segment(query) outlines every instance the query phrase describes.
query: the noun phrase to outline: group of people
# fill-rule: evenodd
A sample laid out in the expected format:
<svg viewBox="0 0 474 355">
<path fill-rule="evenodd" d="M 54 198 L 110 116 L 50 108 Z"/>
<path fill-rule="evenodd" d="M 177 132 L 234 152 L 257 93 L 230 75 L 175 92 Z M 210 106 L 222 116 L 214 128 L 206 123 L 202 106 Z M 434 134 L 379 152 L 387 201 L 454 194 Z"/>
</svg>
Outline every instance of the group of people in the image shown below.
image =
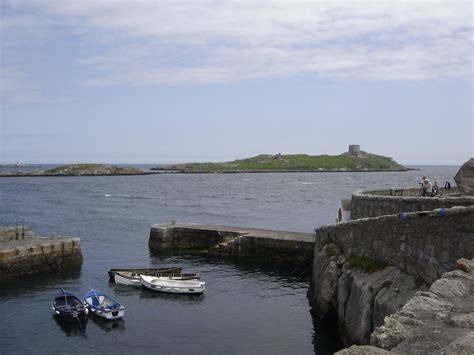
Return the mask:
<svg viewBox="0 0 474 355">
<path fill-rule="evenodd" d="M 436 181 L 432 184 L 429 179 L 425 176 L 423 176 L 422 179 L 422 183 L 420 183 L 421 187 L 421 195 L 425 197 L 430 197 L 438 195 L 440 193 L 439 188 L 439 187 Z M 337 214 L 336 220 L 336 224 L 342 223 L 343 219 L 343 215 L 342 210 L 343 209 L 339 208 Z M 446 181 L 444 187 L 445 191 L 447 191 L 451 190 L 451 183 L 448 181 Z"/>
<path fill-rule="evenodd" d="M 422 184 L 422 196 L 429 196 L 427 197 L 435 196 L 439 194 L 439 187 L 437 183 L 438 182 L 434 182 L 434 185 L 432 185 L 429 179 L 425 176 L 423 176 L 421 186 Z M 451 183 L 447 180 L 444 187 L 446 191 L 450 190 L 451 188 Z"/>
</svg>

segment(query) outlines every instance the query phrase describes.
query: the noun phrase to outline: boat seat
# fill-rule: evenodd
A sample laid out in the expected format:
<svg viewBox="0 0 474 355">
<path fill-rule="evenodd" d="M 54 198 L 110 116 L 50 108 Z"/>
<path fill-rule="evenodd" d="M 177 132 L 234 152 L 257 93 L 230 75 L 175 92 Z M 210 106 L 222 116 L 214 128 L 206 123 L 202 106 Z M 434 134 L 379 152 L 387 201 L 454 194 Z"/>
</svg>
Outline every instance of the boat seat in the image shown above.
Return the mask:
<svg viewBox="0 0 474 355">
<path fill-rule="evenodd" d="M 100 304 L 98 297 L 93 296 L 94 297 L 91 297 L 93 307 L 94 306 L 99 306 Z"/>
</svg>

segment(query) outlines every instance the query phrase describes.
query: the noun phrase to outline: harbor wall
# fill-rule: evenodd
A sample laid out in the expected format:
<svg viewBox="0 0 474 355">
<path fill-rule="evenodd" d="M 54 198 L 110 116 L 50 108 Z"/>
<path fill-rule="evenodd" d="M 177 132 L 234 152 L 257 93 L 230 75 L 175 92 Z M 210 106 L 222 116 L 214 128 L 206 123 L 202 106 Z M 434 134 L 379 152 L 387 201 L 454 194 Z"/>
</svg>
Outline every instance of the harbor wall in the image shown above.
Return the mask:
<svg viewBox="0 0 474 355">
<path fill-rule="evenodd" d="M 35 233 L 30 229 L 22 226 L 17 226 L 19 227 L 14 227 L 0 228 L 0 242 L 19 240 L 31 239 L 36 237 Z"/>
<path fill-rule="evenodd" d="M 10 280 L 19 276 L 39 273 L 44 272 L 61 271 L 79 268 L 82 264 L 83 260 L 79 238 L 65 237 L 37 238 L 32 238 L 28 237 L 20 240 L 0 241 L 0 281 Z"/>
<path fill-rule="evenodd" d="M 352 194 L 351 205 L 351 219 L 355 220 L 357 219 L 410 212 L 423 211 L 429 211 L 441 208 L 450 208 L 456 206 L 467 206 L 474 205 L 474 197 L 464 196 L 457 196 L 454 194 L 431 197 L 426 197 L 418 196 L 418 189 L 403 189 L 403 196 L 390 196 L 390 190 L 373 190 L 357 191 Z M 455 189 L 450 191 L 456 191 Z"/>
<path fill-rule="evenodd" d="M 336 225 L 324 226 L 316 230 L 316 245 L 320 246 L 329 242 L 335 243 L 346 256 L 354 256 L 383 261 L 389 265 L 396 266 L 405 273 L 422 278 L 425 282 L 430 283 L 439 278 L 443 273 L 453 269 L 457 259 L 464 257 L 470 258 L 474 257 L 474 206 L 420 212 L 416 212 L 362 219 Z"/>
<path fill-rule="evenodd" d="M 308 263 L 312 262 L 314 247 L 314 239 L 312 234 L 280 231 L 206 225 L 201 225 L 185 223 L 171 224 L 153 224 L 150 230 L 149 247 L 153 252 L 174 251 L 181 251 L 205 253 L 214 256 L 257 258 L 261 261 L 284 262 L 292 262 L 296 261 Z"/>
<path fill-rule="evenodd" d="M 174 250 L 178 249 L 183 250 L 188 250 L 207 249 L 224 242 L 229 241 L 244 234 L 243 231 L 226 228 L 205 227 L 200 225 L 199 227 L 177 225 L 169 223 L 167 224 L 156 224 L 151 226 L 149 240 L 149 245 L 150 249 L 157 251 Z"/>
<path fill-rule="evenodd" d="M 454 269 L 457 260 L 464 257 L 474 258 L 474 206 L 418 212 L 361 219 L 330 226 L 324 226 L 316 230 L 312 280 L 308 294 L 313 312 L 320 320 L 337 323 L 339 334 L 345 344 L 368 344 L 373 330 L 383 324 L 385 317 L 395 313 L 411 298 L 445 273 Z"/>
</svg>

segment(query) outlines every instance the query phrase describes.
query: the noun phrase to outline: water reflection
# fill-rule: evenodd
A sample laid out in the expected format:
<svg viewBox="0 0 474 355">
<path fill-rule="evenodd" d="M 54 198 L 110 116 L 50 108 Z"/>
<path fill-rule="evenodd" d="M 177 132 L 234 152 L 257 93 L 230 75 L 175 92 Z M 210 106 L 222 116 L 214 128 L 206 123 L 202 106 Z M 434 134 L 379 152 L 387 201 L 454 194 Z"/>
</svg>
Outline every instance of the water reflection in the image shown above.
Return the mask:
<svg viewBox="0 0 474 355">
<path fill-rule="evenodd" d="M 103 330 L 107 332 L 116 331 L 116 330 L 120 331 L 124 331 L 125 329 L 125 322 L 123 319 L 113 320 L 107 320 L 100 317 L 92 314 L 90 318 L 95 324 Z"/>
<path fill-rule="evenodd" d="M 342 348 L 343 345 L 338 335 L 337 323 L 332 323 L 324 322 L 319 319 L 312 313 L 313 325 L 314 329 L 312 339 L 315 354 L 327 354 L 329 349 L 332 350 L 328 353 L 332 353 Z"/>
<path fill-rule="evenodd" d="M 81 321 L 73 322 L 69 322 L 62 319 L 56 315 L 53 315 L 53 318 L 56 323 L 59 327 L 68 337 L 71 336 L 79 336 L 86 337 L 86 333 L 85 332 L 87 324 L 87 317 L 84 321 L 80 322 Z"/>
<path fill-rule="evenodd" d="M 139 294 L 140 299 L 156 299 L 169 300 L 173 301 L 177 303 L 194 304 L 199 304 L 203 302 L 205 298 L 204 293 L 198 294 L 177 294 L 153 291 L 146 288 L 142 288 L 140 295 Z"/>
<path fill-rule="evenodd" d="M 183 267 L 183 272 L 187 273 L 192 272 L 196 272 L 201 274 L 201 278 L 205 281 L 206 273 L 208 270 L 214 272 L 219 268 L 228 269 L 230 268 L 235 269 L 244 274 L 254 275 L 255 274 L 263 274 L 277 280 L 285 280 L 290 283 L 308 282 L 311 278 L 312 272 L 312 265 L 305 263 L 278 263 L 249 258 L 216 257 L 202 254 L 191 254 L 185 255 L 177 254 L 171 255 L 168 253 L 164 254 L 150 254 L 150 263 L 157 267 Z"/>
<path fill-rule="evenodd" d="M 7 297 L 5 298 L 13 297 L 24 294 L 26 292 L 30 293 L 33 291 L 40 291 L 46 288 L 58 289 L 63 288 L 67 288 L 68 286 L 77 284 L 81 276 L 81 269 L 64 272 L 57 271 L 53 272 L 31 275 L 25 275 L 21 277 L 3 282 L 2 282 L 0 290 L 0 298 Z"/>
<path fill-rule="evenodd" d="M 125 285 L 113 283 L 108 283 L 111 288 L 112 286 L 114 291 L 118 296 L 123 297 L 128 297 L 133 295 L 136 294 L 141 291 L 142 288 L 141 284 L 140 286 L 135 286 Z"/>
</svg>

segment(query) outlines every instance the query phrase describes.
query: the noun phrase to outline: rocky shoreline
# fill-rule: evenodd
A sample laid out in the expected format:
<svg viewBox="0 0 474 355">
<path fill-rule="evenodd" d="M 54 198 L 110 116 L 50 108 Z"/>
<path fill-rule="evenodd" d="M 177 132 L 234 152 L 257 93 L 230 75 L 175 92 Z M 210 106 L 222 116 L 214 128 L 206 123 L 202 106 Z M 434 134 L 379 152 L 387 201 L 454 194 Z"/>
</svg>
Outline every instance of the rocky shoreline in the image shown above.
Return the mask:
<svg viewBox="0 0 474 355">
<path fill-rule="evenodd" d="M 370 346 L 354 346 L 337 352 L 338 355 L 361 354 L 404 354 L 408 353 L 427 354 L 474 354 L 474 260 L 461 259 L 457 261 L 456 270 L 443 274 L 441 278 L 434 282 L 428 291 L 419 291 L 397 312 L 389 316 L 385 317 L 383 325 L 375 329 L 370 338 Z"/>
<path fill-rule="evenodd" d="M 394 170 L 386 169 L 361 170 L 345 169 L 328 169 L 306 170 L 240 170 L 218 171 L 190 171 L 177 169 L 175 170 L 171 169 L 159 168 L 151 168 L 153 173 L 168 174 L 233 174 L 256 173 L 263 173 L 261 174 L 270 173 L 352 173 L 356 172 L 361 173 L 386 172 L 402 172 L 416 170 L 420 169 L 407 168 L 406 170 L 392 169 Z"/>
<path fill-rule="evenodd" d="M 84 176 L 88 176 L 86 177 L 95 176 L 125 176 L 148 175 L 155 175 L 158 173 L 154 172 L 144 172 L 146 171 L 139 173 L 130 173 L 108 174 L 78 174 L 74 175 L 70 174 L 71 175 L 59 174 L 34 173 L 0 173 L 0 178 L 3 177 L 63 177 Z"/>
<path fill-rule="evenodd" d="M 432 197 L 393 196 L 387 191 L 372 191 L 353 194 L 350 209 L 351 220 L 339 224 L 321 227 L 315 230 L 315 250 L 311 286 L 308 292 L 313 314 L 323 321 L 337 324 L 339 334 L 344 344 L 351 347 L 341 350 L 336 354 L 404 354 L 408 353 L 427 354 L 474 354 L 474 258 L 474 237 L 474 205 L 473 201 L 474 183 L 474 158 L 463 165 L 455 178 L 460 193 L 439 200 L 439 206 L 432 205 Z"/>
<path fill-rule="evenodd" d="M 17 171 L 13 171 L 0 173 L 0 177 L 45 177 L 68 176 L 119 176 L 142 175 L 146 175 L 155 174 L 155 172 L 141 170 L 136 168 L 126 167 L 120 167 L 112 165 L 98 164 L 74 164 L 70 165 L 65 165 L 46 170 L 39 170 L 27 172 Z"/>
<path fill-rule="evenodd" d="M 253 157 L 224 162 L 213 162 L 174 164 L 158 166 L 150 170 L 157 171 L 164 171 L 186 173 L 230 173 L 283 172 L 363 172 L 390 171 L 406 171 L 410 169 L 396 162 L 392 158 L 365 152 L 361 150 L 359 145 L 350 145 L 348 151 L 339 155 L 319 155 L 297 154 L 262 154 Z"/>
</svg>

